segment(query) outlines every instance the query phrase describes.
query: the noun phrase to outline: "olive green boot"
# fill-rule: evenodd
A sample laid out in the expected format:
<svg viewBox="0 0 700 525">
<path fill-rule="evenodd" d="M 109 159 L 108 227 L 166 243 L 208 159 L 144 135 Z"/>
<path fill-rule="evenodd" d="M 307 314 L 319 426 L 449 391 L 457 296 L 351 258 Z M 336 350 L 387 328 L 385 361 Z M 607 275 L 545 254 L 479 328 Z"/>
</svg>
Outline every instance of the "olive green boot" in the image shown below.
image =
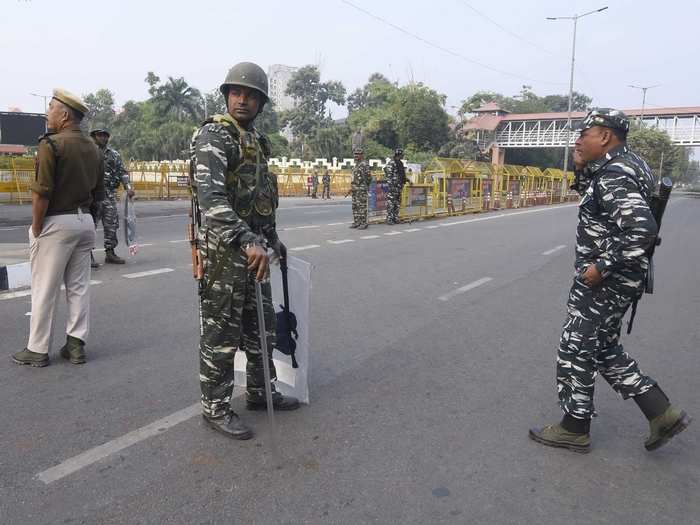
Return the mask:
<svg viewBox="0 0 700 525">
<path fill-rule="evenodd" d="M 555 424 L 546 426 L 542 428 L 534 428 L 529 430 L 529 437 L 533 440 L 544 445 L 553 447 L 564 448 L 580 453 L 589 453 L 591 444 L 590 434 L 586 433 L 582 434 L 570 432 L 563 428 L 561 424 Z"/>
<path fill-rule="evenodd" d="M 82 364 L 86 362 L 86 357 L 84 347 L 85 343 L 79 339 L 68 335 L 66 343 L 60 350 L 60 356 L 65 359 L 69 360 L 73 364 Z"/>
<path fill-rule="evenodd" d="M 650 434 L 644 443 L 646 450 L 651 451 L 659 448 L 669 441 L 672 437 L 686 429 L 693 420 L 683 411 L 677 409 L 670 405 L 664 413 L 650 420 Z"/>
<path fill-rule="evenodd" d="M 46 367 L 49 363 L 49 358 L 47 354 L 39 353 L 31 351 L 26 348 L 23 350 L 12 355 L 12 358 L 14 362 L 20 365 L 27 365 L 35 367 Z"/>
</svg>

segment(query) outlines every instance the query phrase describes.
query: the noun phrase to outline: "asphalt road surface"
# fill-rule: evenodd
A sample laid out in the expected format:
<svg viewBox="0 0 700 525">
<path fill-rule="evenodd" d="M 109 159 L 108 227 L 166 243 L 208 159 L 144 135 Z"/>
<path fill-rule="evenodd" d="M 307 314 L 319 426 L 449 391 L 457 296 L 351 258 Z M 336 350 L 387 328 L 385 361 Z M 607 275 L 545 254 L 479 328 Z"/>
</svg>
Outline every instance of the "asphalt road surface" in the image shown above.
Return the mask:
<svg viewBox="0 0 700 525">
<path fill-rule="evenodd" d="M 601 379 L 595 401 L 599 415 L 592 424 L 593 449 L 587 456 L 545 447 L 528 440 L 527 428 L 560 419 L 555 390 L 555 357 L 572 270 L 576 205 L 541 207 L 350 231 L 349 200 L 284 199 L 277 226 L 291 253 L 313 263 L 310 405 L 277 416 L 283 460 L 281 469 L 272 464 L 265 413 L 248 413 L 240 396 L 232 404 L 256 430 L 255 440 L 233 442 L 204 426 L 199 415 L 197 304 L 188 244 L 184 241 L 186 203 L 139 203 L 141 251 L 124 266 L 102 267 L 93 274 L 91 327 L 87 365 L 73 366 L 55 357 L 48 368 L 17 367 L 8 357 L 27 343 L 30 303 L 27 295 L 0 296 L 0 524 L 437 523 L 511 524 L 558 523 L 581 524 L 700 523 L 700 427 L 697 423 L 655 453 L 644 451 L 647 423 L 633 401 L 621 401 Z M 642 299 L 632 335 L 622 337 L 627 349 L 680 407 L 699 416 L 700 199 L 677 198 L 669 205 L 657 258 L 656 293 Z M 28 207 L 0 207 L 0 243 L 26 242 Z M 63 341 L 64 306 L 56 323 L 54 353 Z"/>
</svg>

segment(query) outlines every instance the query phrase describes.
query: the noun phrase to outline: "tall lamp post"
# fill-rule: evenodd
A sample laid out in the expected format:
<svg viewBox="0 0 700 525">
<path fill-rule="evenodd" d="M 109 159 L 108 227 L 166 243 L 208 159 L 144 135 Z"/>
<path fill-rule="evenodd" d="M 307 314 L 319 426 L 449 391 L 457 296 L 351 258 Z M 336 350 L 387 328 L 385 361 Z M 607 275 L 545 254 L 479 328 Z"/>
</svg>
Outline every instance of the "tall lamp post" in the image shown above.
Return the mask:
<svg viewBox="0 0 700 525">
<path fill-rule="evenodd" d="M 564 158 L 564 179 L 565 181 L 568 169 L 568 158 L 570 142 L 571 124 L 571 118 L 573 95 L 574 67 L 575 63 L 576 33 L 578 19 L 582 18 L 586 16 L 606 10 L 607 6 L 601 8 L 584 13 L 584 14 L 565 17 L 546 17 L 547 20 L 573 20 L 573 39 L 570 76 L 568 108 L 567 117 L 566 140 Z"/>
<path fill-rule="evenodd" d="M 641 90 L 643 94 L 641 112 L 639 119 L 640 126 L 643 126 L 643 122 L 645 106 L 646 94 L 647 90 L 660 86 L 660 84 L 655 84 L 657 85 L 646 86 L 628 85 L 628 87 L 637 89 Z"/>
<path fill-rule="evenodd" d="M 32 96 L 43 98 L 44 102 L 44 113 L 48 112 L 47 111 L 47 99 L 51 97 L 50 96 L 33 93 L 28 93 Z"/>
</svg>

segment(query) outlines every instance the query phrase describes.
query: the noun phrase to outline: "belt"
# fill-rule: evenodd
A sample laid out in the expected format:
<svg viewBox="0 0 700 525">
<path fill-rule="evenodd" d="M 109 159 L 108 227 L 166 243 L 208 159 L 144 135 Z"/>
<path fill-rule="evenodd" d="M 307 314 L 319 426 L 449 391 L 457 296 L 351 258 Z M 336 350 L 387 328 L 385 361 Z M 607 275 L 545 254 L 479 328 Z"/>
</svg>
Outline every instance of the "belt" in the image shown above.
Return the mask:
<svg viewBox="0 0 700 525">
<path fill-rule="evenodd" d="M 67 215 L 77 214 L 81 213 L 88 214 L 90 213 L 88 208 L 84 208 L 80 207 L 75 209 L 63 211 L 50 211 L 46 213 L 46 216 L 50 216 Z"/>
</svg>

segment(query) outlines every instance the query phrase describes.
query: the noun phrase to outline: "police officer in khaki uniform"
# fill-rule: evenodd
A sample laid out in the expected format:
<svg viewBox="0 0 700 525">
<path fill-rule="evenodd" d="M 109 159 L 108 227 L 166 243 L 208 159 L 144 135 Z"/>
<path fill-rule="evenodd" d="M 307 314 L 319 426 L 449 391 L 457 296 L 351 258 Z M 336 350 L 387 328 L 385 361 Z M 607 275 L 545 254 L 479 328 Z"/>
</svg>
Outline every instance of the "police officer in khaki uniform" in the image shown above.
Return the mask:
<svg viewBox="0 0 700 525">
<path fill-rule="evenodd" d="M 49 365 L 48 355 L 56 305 L 61 285 L 65 286 L 68 311 L 66 332 L 67 340 L 59 354 L 74 364 L 85 363 L 84 345 L 89 329 L 89 303 L 90 253 L 95 243 L 95 232 L 92 215 L 104 197 L 102 156 L 93 142 L 80 131 L 80 123 L 88 109 L 77 96 L 61 89 L 55 89 L 47 113 L 47 125 L 49 132 L 40 138 L 35 179 L 31 186 L 32 194 L 32 225 L 29 231 L 31 274 L 32 309 L 29 340 L 25 349 L 13 355 L 13 360 L 19 364 L 40 367 Z"/>
</svg>

